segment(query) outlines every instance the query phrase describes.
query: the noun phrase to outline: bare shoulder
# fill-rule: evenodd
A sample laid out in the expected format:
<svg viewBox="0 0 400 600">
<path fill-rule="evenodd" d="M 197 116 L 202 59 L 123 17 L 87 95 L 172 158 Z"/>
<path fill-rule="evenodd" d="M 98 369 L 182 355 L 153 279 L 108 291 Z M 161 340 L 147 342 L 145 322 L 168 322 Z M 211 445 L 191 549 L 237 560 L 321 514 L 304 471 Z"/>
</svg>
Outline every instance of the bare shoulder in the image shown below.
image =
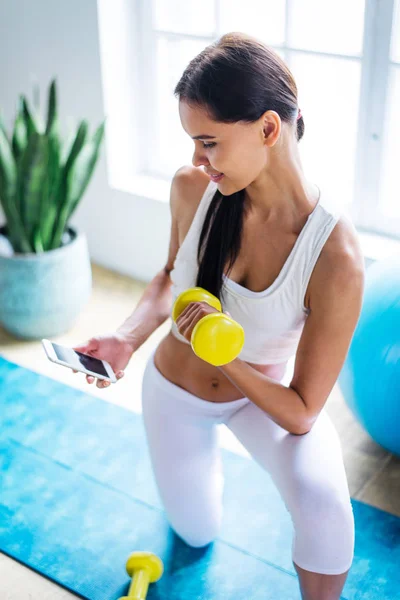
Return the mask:
<svg viewBox="0 0 400 600">
<path fill-rule="evenodd" d="M 185 165 L 178 170 L 174 177 L 171 194 L 171 210 L 176 220 L 181 244 L 190 226 L 202 197 L 206 189 L 210 182 L 210 179 L 204 171 L 200 168 L 188 165 Z"/>
<path fill-rule="evenodd" d="M 365 276 L 365 264 L 362 250 L 357 232 L 351 220 L 345 215 L 341 215 L 324 246 L 323 247 L 314 269 L 310 278 L 306 296 L 306 306 L 312 309 L 312 298 L 333 285 L 340 286 L 342 290 L 345 285 L 359 284 L 362 289 Z"/>
<path fill-rule="evenodd" d="M 173 177 L 171 185 L 170 196 L 171 228 L 169 247 L 167 260 L 164 270 L 168 275 L 173 268 L 178 251 L 189 229 L 199 203 L 210 180 L 208 176 L 201 170 L 197 168 L 185 165 L 176 171 Z"/>
<path fill-rule="evenodd" d="M 336 271 L 340 272 L 342 267 L 364 270 L 364 258 L 358 234 L 351 220 L 345 215 L 341 215 L 326 243 L 322 253 L 321 252 L 322 259 L 327 261 Z"/>
<path fill-rule="evenodd" d="M 210 179 L 206 173 L 200 168 L 188 165 L 183 165 L 175 174 L 173 184 L 177 191 L 178 202 L 182 201 L 188 204 L 198 204 L 205 190 L 210 182 Z"/>
</svg>

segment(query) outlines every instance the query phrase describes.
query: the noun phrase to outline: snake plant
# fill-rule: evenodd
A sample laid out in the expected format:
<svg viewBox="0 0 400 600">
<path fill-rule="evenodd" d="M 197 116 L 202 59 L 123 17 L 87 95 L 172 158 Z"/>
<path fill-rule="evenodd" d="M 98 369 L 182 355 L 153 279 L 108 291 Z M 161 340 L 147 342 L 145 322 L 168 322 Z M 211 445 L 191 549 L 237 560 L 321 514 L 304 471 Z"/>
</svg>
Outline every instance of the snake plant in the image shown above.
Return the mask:
<svg viewBox="0 0 400 600">
<path fill-rule="evenodd" d="M 20 95 L 19 104 L 12 134 L 9 138 L 0 116 L 0 203 L 6 218 L 6 234 L 15 253 L 40 253 L 60 247 L 69 221 L 89 183 L 98 159 L 100 146 L 104 135 L 105 119 L 99 126 L 92 137 L 88 140 L 88 122 L 82 119 L 76 132 L 66 144 L 60 139 L 57 108 L 57 98 L 56 81 L 54 78 L 49 87 L 47 121 L 43 123 L 37 111 L 30 110 L 26 96 Z"/>
</svg>

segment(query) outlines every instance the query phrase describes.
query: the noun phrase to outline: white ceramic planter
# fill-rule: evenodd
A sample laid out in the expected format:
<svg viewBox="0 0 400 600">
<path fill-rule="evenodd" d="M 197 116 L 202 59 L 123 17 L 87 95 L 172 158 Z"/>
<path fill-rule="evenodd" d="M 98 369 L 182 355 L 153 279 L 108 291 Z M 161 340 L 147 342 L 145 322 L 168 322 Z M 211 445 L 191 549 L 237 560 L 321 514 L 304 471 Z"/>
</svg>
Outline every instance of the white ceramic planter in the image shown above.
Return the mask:
<svg viewBox="0 0 400 600">
<path fill-rule="evenodd" d="M 10 334 L 23 339 L 33 339 L 50 338 L 70 330 L 78 316 L 90 297 L 92 286 L 92 278 L 90 260 L 85 234 L 68 226 L 70 241 L 60 248 L 42 253 L 14 254 L 10 256 L 0 256 L 0 323 Z M 5 227 L 0 227 L 0 233 L 5 234 Z"/>
</svg>

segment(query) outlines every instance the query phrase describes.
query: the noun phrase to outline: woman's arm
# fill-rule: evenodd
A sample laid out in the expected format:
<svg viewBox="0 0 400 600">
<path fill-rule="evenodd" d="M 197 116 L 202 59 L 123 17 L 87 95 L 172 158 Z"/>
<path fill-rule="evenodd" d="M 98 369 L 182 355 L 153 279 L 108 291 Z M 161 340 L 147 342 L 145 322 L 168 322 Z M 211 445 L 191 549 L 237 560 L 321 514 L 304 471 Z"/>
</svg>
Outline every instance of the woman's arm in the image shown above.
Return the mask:
<svg viewBox="0 0 400 600">
<path fill-rule="evenodd" d="M 342 223 L 335 234 L 337 238 L 341 236 L 341 243 L 331 243 L 321 255 L 315 267 L 310 295 L 310 312 L 305 323 L 296 354 L 294 374 L 289 388 L 260 373 L 238 358 L 226 365 L 218 367 L 241 392 L 270 416 L 275 422 L 292 433 L 301 434 L 309 431 L 325 404 L 337 380 L 345 360 L 361 312 L 365 275 L 364 259 L 354 230 L 350 224 Z"/>
<path fill-rule="evenodd" d="M 308 432 L 311 427 L 307 408 L 301 397 L 294 389 L 285 386 L 273 379 L 261 373 L 237 357 L 232 362 L 217 368 L 251 401 L 262 409 L 279 425 L 292 434 L 300 435 Z"/>
</svg>

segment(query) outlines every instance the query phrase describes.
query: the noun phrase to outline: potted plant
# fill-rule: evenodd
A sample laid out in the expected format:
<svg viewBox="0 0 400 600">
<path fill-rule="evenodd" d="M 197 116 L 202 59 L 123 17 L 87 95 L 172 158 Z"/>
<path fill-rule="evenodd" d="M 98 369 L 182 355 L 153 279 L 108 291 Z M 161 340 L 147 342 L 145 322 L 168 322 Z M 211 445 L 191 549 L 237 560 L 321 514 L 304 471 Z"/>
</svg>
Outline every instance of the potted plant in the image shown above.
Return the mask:
<svg viewBox="0 0 400 600">
<path fill-rule="evenodd" d="M 62 143 L 58 124 L 56 82 L 55 78 L 49 88 L 47 117 L 46 124 L 41 120 L 38 108 L 31 110 L 25 97 L 21 95 L 12 134 L 9 138 L 0 116 L 0 203 L 7 221 L 0 228 L 0 237 L 8 243 L 9 251 L 0 251 L 0 324 L 17 338 L 36 339 L 55 336 L 69 330 L 79 313 L 90 297 L 92 279 L 86 235 L 68 224 L 84 193 L 94 171 L 105 129 L 105 120 L 88 140 L 88 122 L 82 119 L 75 134 L 66 142 Z"/>
</svg>

